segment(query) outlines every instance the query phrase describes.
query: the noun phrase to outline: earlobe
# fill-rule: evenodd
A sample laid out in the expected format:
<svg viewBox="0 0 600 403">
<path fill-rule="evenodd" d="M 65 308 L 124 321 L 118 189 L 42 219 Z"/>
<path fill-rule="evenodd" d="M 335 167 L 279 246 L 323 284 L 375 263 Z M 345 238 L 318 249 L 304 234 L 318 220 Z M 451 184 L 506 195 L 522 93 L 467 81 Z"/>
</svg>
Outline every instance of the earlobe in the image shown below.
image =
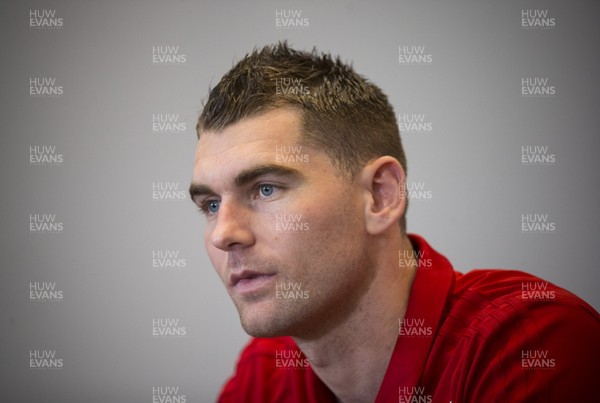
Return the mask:
<svg viewBox="0 0 600 403">
<path fill-rule="evenodd" d="M 366 198 L 365 211 L 366 228 L 369 233 L 376 234 L 383 232 L 392 225 L 396 225 L 403 215 L 406 207 L 405 186 L 405 176 L 403 168 L 395 158 L 388 156 L 384 156 L 373 161 L 364 167 L 361 173 L 361 179 Z"/>
</svg>

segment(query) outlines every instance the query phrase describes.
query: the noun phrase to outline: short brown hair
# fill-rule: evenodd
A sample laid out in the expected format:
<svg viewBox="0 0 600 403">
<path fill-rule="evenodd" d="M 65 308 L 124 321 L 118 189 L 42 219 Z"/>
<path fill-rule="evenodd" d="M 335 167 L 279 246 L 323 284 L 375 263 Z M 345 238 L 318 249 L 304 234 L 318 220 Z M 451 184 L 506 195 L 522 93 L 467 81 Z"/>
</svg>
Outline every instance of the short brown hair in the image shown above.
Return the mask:
<svg viewBox="0 0 600 403">
<path fill-rule="evenodd" d="M 300 112 L 302 141 L 325 152 L 339 172 L 353 178 L 369 161 L 380 156 L 389 155 L 397 159 L 406 172 L 406 160 L 394 111 L 387 98 L 380 88 L 355 72 L 351 65 L 345 64 L 338 57 L 334 59 L 329 54 L 319 53 L 314 49 L 310 52 L 294 50 L 285 42 L 280 42 L 249 53 L 227 73 L 211 91 L 197 123 L 198 138 L 205 131 L 219 131 L 245 118 L 255 116 L 270 110 L 282 107 L 292 107 Z M 401 221 L 401 228 L 405 230 L 405 217 Z"/>
</svg>

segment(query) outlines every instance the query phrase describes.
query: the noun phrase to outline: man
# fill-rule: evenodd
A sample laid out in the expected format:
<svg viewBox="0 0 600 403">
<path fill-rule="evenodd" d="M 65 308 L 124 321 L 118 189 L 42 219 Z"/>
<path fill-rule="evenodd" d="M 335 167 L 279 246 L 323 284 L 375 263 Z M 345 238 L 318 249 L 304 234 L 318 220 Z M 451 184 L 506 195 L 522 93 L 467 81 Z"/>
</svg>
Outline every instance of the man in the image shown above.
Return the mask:
<svg viewBox="0 0 600 403">
<path fill-rule="evenodd" d="M 339 60 L 323 54 L 292 50 L 284 42 L 253 51 L 232 68 L 210 93 L 197 125 L 199 138 L 190 193 L 195 204 L 206 214 L 205 246 L 215 268 L 237 308 L 243 329 L 254 337 L 242 352 L 235 374 L 223 387 L 220 402 L 450 402 L 581 401 L 588 398 L 599 372 L 600 317 L 589 305 L 566 291 L 533 276 L 514 271 L 476 270 L 464 275 L 454 272 L 449 262 L 429 246 L 422 237 L 406 234 L 406 163 L 393 110 L 382 91 Z"/>
</svg>

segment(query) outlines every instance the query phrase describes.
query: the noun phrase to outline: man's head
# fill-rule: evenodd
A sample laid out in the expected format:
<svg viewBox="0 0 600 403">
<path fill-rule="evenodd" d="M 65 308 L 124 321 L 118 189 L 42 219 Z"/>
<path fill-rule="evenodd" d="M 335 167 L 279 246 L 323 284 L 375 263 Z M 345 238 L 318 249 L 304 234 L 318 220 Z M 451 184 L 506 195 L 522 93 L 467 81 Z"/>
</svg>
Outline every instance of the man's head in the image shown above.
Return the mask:
<svg viewBox="0 0 600 403">
<path fill-rule="evenodd" d="M 407 169 L 406 160 L 394 111 L 387 98 L 380 88 L 355 72 L 352 67 L 327 54 L 319 54 L 314 48 L 312 52 L 298 51 L 291 48 L 284 42 L 255 50 L 236 64 L 211 91 L 197 124 L 198 137 L 205 131 L 219 131 L 246 118 L 274 109 L 284 107 L 295 108 L 299 113 L 302 138 L 303 143 L 324 151 L 330 157 L 340 174 L 353 178 L 369 160 L 386 154 L 397 159 L 406 173 Z M 405 231 L 405 215 L 400 222 L 402 230 Z"/>
<path fill-rule="evenodd" d="M 355 73 L 352 68 L 328 56 L 289 49 L 286 44 L 277 44 L 249 54 L 228 72 L 211 92 L 198 123 L 199 140 L 190 192 L 194 201 L 208 217 L 204 240 L 210 258 L 238 309 L 244 330 L 255 336 L 292 335 L 311 338 L 333 326 L 356 307 L 376 276 L 382 250 L 395 247 L 388 244 L 404 235 L 404 228 L 398 226 L 406 210 L 404 160 L 394 113 L 385 96 L 378 88 Z"/>
</svg>

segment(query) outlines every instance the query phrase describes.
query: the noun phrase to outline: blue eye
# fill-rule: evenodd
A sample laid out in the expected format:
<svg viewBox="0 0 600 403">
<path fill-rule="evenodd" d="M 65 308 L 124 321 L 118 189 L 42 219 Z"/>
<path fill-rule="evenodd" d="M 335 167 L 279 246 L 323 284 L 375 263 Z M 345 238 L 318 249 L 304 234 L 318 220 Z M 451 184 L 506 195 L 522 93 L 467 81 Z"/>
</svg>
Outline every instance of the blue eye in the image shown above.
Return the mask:
<svg viewBox="0 0 600 403">
<path fill-rule="evenodd" d="M 220 201 L 216 200 L 207 200 L 204 207 L 206 211 L 212 214 L 213 214 L 217 213 L 220 205 Z"/>
<path fill-rule="evenodd" d="M 272 195 L 274 191 L 274 185 L 264 184 L 259 186 L 259 191 L 261 195 L 261 196 L 268 197 Z"/>
</svg>

